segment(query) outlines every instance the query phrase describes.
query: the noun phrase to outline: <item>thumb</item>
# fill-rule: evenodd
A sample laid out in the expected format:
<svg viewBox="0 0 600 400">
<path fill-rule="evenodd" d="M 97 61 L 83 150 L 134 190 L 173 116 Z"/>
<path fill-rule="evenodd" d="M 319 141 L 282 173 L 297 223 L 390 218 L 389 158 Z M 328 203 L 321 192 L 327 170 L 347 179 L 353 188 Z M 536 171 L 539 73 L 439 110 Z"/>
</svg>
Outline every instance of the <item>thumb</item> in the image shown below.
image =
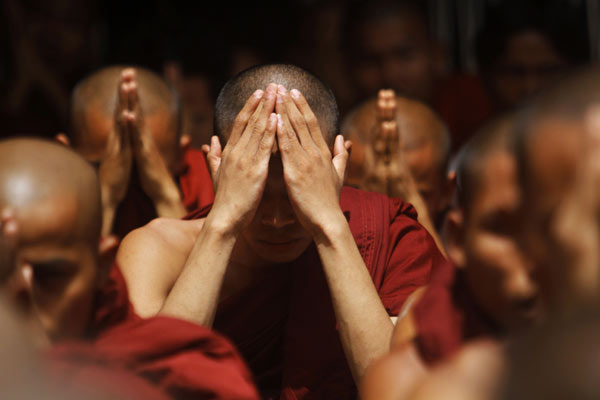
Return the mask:
<svg viewBox="0 0 600 400">
<path fill-rule="evenodd" d="M 332 161 L 341 182 L 343 182 L 347 163 L 349 153 L 344 141 L 343 135 L 338 135 L 335 140 L 333 151 L 333 159 Z"/>
</svg>

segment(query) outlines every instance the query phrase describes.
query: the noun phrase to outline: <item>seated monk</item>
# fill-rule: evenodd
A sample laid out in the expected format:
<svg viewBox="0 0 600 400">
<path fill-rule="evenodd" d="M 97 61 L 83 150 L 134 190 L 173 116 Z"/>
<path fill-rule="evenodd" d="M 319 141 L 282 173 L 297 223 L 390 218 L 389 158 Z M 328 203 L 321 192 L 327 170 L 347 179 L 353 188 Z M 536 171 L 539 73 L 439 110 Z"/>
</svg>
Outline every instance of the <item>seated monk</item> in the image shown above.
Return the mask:
<svg viewBox="0 0 600 400">
<path fill-rule="evenodd" d="M 0 291 L 19 312 L 37 345 L 43 348 L 54 380 L 64 386 L 93 382 L 98 378 L 120 394 L 119 398 L 154 398 L 200 396 L 219 398 L 256 398 L 257 394 L 244 364 L 229 342 L 205 328 L 185 321 L 166 317 L 142 319 L 135 315 L 129 302 L 125 283 L 118 269 L 111 269 L 116 240 L 108 238 L 100 242 L 101 218 L 100 190 L 94 169 L 83 158 L 64 146 L 54 143 L 31 139 L 16 139 L 0 142 L 0 208 L 3 212 L 3 232 L 8 231 L 13 239 L 16 262 L 2 270 Z M 160 395 L 148 396 L 148 387 Z M 130 391 L 141 386 L 143 391 Z"/>
<path fill-rule="evenodd" d="M 160 76 L 142 68 L 125 68 L 113 66 L 102 69 L 81 81 L 73 91 L 71 110 L 72 130 L 69 138 L 62 134 L 57 136 L 61 142 L 68 143 L 86 159 L 98 167 L 102 197 L 103 222 L 102 231 L 103 236 L 113 233 L 120 237 L 158 216 L 180 218 L 190 211 L 211 203 L 214 197 L 212 184 L 202 151 L 189 148 L 189 136 L 181 132 L 181 108 L 178 96 Z"/>
<path fill-rule="evenodd" d="M 520 196 L 516 174 L 516 163 L 511 151 L 511 137 L 512 121 L 510 117 L 494 123 L 474 137 L 460 153 L 457 171 L 457 208 L 450 210 L 447 219 L 447 254 L 457 269 L 440 270 L 434 274 L 429 285 L 418 291 L 407 301 L 400 314 L 394 337 L 393 352 L 373 366 L 366 378 L 362 391 L 365 399 L 392 399 L 409 398 L 412 392 L 427 375 L 430 368 L 454 355 L 464 344 L 475 339 L 497 339 L 527 327 L 541 317 L 541 304 L 536 283 L 532 280 L 530 263 L 515 238 L 518 227 Z"/>
<path fill-rule="evenodd" d="M 452 181 L 447 178 L 447 166 L 449 157 L 450 141 L 447 129 L 439 117 L 427 106 L 414 100 L 396 96 L 392 90 L 381 90 L 377 99 L 370 99 L 360 105 L 346 117 L 341 129 L 353 143 L 346 180 L 349 185 L 386 194 L 393 197 L 401 197 L 414 205 L 419 214 L 419 221 L 434 235 L 439 231 L 453 191 Z M 387 140 L 382 140 L 386 130 L 390 131 Z"/>
<path fill-rule="evenodd" d="M 222 150 L 219 137 L 213 137 L 206 149 L 217 195 L 211 209 L 198 210 L 188 221 L 158 219 L 126 236 L 116 258 L 127 280 L 135 309 L 141 316 L 168 314 L 210 326 L 231 338 L 249 364 L 264 398 L 356 398 L 356 386 L 370 362 L 388 352 L 396 314 L 414 289 L 428 283 L 430 271 L 444 268 L 446 262 L 428 233 L 416 220 L 416 213 L 409 203 L 342 186 L 349 145 L 337 131 L 337 106 L 331 91 L 313 75 L 295 66 L 275 64 L 251 68 L 232 78 L 222 89 L 215 106 L 215 130 L 226 143 Z"/>
</svg>

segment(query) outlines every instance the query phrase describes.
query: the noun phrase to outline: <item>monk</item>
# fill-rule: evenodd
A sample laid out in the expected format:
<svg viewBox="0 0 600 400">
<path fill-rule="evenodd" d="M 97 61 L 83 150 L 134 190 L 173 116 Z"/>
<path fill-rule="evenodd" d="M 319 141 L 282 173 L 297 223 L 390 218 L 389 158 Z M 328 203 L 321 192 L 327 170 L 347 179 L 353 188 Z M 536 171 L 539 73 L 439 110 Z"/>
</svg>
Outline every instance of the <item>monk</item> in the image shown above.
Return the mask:
<svg viewBox="0 0 600 400">
<path fill-rule="evenodd" d="M 447 170 L 450 148 L 450 140 L 448 132 L 443 122 L 429 107 L 416 101 L 396 96 L 393 90 L 380 90 L 377 99 L 370 99 L 359 106 L 346 117 L 342 126 L 342 130 L 352 142 L 353 146 L 348 168 L 347 180 L 348 184 L 365 189 L 379 191 L 393 197 L 401 197 L 414 205 L 418 212 L 420 222 L 427 228 L 435 228 L 434 232 L 439 231 L 453 192 L 453 181 L 447 178 Z M 390 140 L 386 142 L 387 148 L 381 151 L 380 138 L 385 129 L 391 130 Z"/>
<path fill-rule="evenodd" d="M 72 129 L 70 138 L 60 134 L 58 139 L 70 145 L 98 168 L 102 193 L 103 224 L 102 231 L 104 236 L 114 233 L 121 238 L 131 230 L 143 225 L 157 216 L 177 218 L 183 217 L 187 212 L 211 203 L 214 197 L 212 184 L 202 151 L 189 148 L 190 138 L 181 131 L 181 113 L 178 95 L 161 77 L 141 67 L 136 69 L 114 66 L 102 69 L 81 81 L 73 91 L 71 111 Z"/>
<path fill-rule="evenodd" d="M 356 398 L 356 386 L 370 362 L 388 351 L 395 318 L 404 300 L 418 287 L 428 281 L 431 270 L 444 268 L 445 261 L 429 235 L 417 221 L 414 209 L 403 201 L 342 186 L 349 145 L 337 131 L 337 106 L 331 91 L 313 75 L 295 66 L 275 64 L 251 68 L 232 78 L 222 89 L 216 103 L 215 130 L 226 143 L 224 149 L 216 136 L 206 148 L 216 190 L 215 201 L 211 209 L 200 210 L 185 221 L 158 219 L 126 236 L 116 257 L 129 284 L 134 306 L 139 315 L 168 314 L 212 326 L 232 339 L 247 360 L 264 398 Z"/>
<path fill-rule="evenodd" d="M 598 268 L 600 257 L 599 213 L 600 207 L 596 188 L 600 174 L 598 165 L 600 116 L 599 109 L 600 70 L 595 67 L 581 72 L 558 85 L 524 110 L 519 132 L 517 146 L 519 157 L 519 167 L 524 196 L 522 211 L 523 228 L 521 238 L 524 247 L 532 256 L 538 266 L 537 278 L 544 294 L 553 307 L 564 311 L 580 307 L 589 303 L 596 304 L 600 293 L 600 272 Z"/>
<path fill-rule="evenodd" d="M 45 350 L 54 380 L 65 385 L 96 381 L 109 382 L 123 397 L 150 398 L 205 396 L 220 398 L 256 398 L 257 394 L 245 366 L 229 342 L 205 328 L 185 321 L 166 317 L 142 319 L 135 315 L 128 298 L 126 285 L 118 268 L 111 269 L 116 240 L 108 238 L 100 241 L 101 219 L 100 187 L 93 167 L 73 151 L 59 144 L 31 139 L 15 139 L 0 142 L 0 207 L 2 211 L 4 231 L 12 232 L 16 265 L 2 273 L 1 292 L 18 311 L 37 345 Z M 161 396 L 149 396 L 146 389 Z M 145 389 L 140 392 L 133 390 L 141 386 Z"/>
<path fill-rule="evenodd" d="M 541 318 L 542 310 L 537 284 L 532 278 L 532 265 L 516 241 L 520 196 L 516 173 L 516 162 L 511 150 L 512 118 L 507 117 L 492 124 L 472 139 L 459 156 L 457 175 L 457 208 L 450 211 L 447 218 L 447 254 L 456 268 L 440 270 L 432 276 L 431 283 L 411 296 L 401 311 L 394 336 L 394 352 L 374 365 L 365 380 L 363 395 L 365 399 L 408 398 L 432 367 L 456 354 L 464 344 L 476 339 L 499 339 L 528 327 Z"/>
</svg>

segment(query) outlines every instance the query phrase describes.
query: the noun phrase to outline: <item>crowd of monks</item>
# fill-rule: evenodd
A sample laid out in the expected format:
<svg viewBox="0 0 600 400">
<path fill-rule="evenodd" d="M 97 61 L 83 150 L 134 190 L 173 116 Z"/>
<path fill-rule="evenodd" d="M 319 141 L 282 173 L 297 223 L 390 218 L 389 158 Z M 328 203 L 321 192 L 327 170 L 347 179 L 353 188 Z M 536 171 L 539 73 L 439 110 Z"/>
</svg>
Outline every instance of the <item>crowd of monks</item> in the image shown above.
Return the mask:
<svg viewBox="0 0 600 400">
<path fill-rule="evenodd" d="M 70 129 L 51 140 L 23 136 L 0 140 L 0 397 L 26 399 L 362 399 L 366 400 L 435 399 L 527 399 L 599 398 L 600 384 L 595 373 L 600 349 L 600 68 L 591 66 L 565 73 L 495 114 L 456 145 L 450 121 L 426 97 L 436 89 L 431 75 L 434 53 L 424 38 L 421 84 L 371 69 L 371 94 L 343 116 L 328 84 L 304 68 L 290 64 L 258 64 L 231 77 L 219 92 L 214 107 L 213 137 L 197 149 L 184 128 L 184 106 L 174 85 L 143 66 L 108 65 L 82 79 L 71 92 Z"/>
</svg>

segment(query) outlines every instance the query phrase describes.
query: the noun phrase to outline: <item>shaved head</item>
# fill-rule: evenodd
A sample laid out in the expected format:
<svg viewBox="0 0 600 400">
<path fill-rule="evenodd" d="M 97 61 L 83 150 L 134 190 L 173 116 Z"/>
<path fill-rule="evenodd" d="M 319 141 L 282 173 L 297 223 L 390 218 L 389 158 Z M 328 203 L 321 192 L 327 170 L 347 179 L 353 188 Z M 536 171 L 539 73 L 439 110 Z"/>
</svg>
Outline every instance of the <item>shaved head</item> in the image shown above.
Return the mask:
<svg viewBox="0 0 600 400">
<path fill-rule="evenodd" d="M 87 329 L 92 313 L 95 294 L 108 274 L 108 261 L 101 266 L 99 246 L 101 223 L 101 205 L 99 184 L 93 167 L 69 148 L 54 142 L 31 139 L 13 139 L 0 141 L 0 210 L 10 210 L 17 226 L 17 237 L 15 249 L 17 262 L 13 272 L 0 281 L 0 288 L 4 294 L 22 314 L 38 345 L 47 345 L 53 341 L 69 338 L 81 337 Z"/>
<path fill-rule="evenodd" d="M 338 121 L 338 110 L 336 101 L 332 91 L 325 84 L 312 74 L 296 66 L 285 64 L 272 64 L 253 67 L 242 72 L 232 78 L 224 85 L 219 94 L 216 102 L 214 120 L 215 134 L 226 141 L 231 131 L 233 123 L 237 115 L 253 92 L 258 89 L 266 89 L 269 83 L 274 83 L 285 86 L 288 90 L 297 89 L 303 94 L 317 118 L 326 141 L 331 144 L 339 130 Z"/>
<path fill-rule="evenodd" d="M 438 226 L 441 222 L 445 211 L 450 201 L 451 189 L 446 176 L 450 147 L 450 138 L 447 128 L 438 115 L 430 108 L 421 102 L 397 96 L 396 101 L 397 109 L 396 118 L 403 155 L 407 166 L 416 184 L 417 189 L 424 200 L 430 214 Z M 370 146 L 373 141 L 376 127 L 378 123 L 377 98 L 371 98 L 357 107 L 346 117 L 342 126 L 342 131 L 347 138 L 365 146 Z M 347 171 L 348 181 L 358 178 L 362 179 L 365 167 L 358 162 L 351 162 Z"/>
<path fill-rule="evenodd" d="M 444 175 L 450 151 L 450 137 L 446 126 L 439 116 L 429 107 L 421 102 L 403 97 L 396 96 L 397 108 L 396 119 L 401 137 L 403 148 L 407 153 L 429 144 L 433 144 L 436 165 Z M 377 122 L 377 97 L 373 97 L 356 107 L 344 120 L 341 131 L 349 138 L 357 139 L 364 143 L 371 141 L 371 137 Z"/>
<path fill-rule="evenodd" d="M 72 228 L 78 233 L 90 239 L 91 243 L 97 243 L 100 233 L 101 217 L 100 192 L 95 170 L 73 151 L 60 144 L 32 139 L 13 139 L 0 142 L 0 208 L 10 208 L 18 215 L 28 211 L 33 207 L 40 208 L 47 203 L 50 212 L 57 212 L 57 209 L 69 206 L 75 211 Z"/>
<path fill-rule="evenodd" d="M 118 90 L 121 74 L 124 69 L 134 67 L 124 66 L 111 66 L 99 70 L 80 81 L 72 92 L 71 103 L 71 128 L 70 137 L 72 146 L 89 161 L 96 162 L 102 158 L 109 135 L 114 126 L 115 112 L 118 102 Z M 181 110 L 179 98 L 175 90 L 171 88 L 167 82 L 154 72 L 135 66 L 135 80 L 137 87 L 137 96 L 139 100 L 145 126 L 154 139 L 161 154 L 171 169 L 175 169 L 180 158 L 179 149 L 179 140 L 181 133 Z"/>
</svg>

